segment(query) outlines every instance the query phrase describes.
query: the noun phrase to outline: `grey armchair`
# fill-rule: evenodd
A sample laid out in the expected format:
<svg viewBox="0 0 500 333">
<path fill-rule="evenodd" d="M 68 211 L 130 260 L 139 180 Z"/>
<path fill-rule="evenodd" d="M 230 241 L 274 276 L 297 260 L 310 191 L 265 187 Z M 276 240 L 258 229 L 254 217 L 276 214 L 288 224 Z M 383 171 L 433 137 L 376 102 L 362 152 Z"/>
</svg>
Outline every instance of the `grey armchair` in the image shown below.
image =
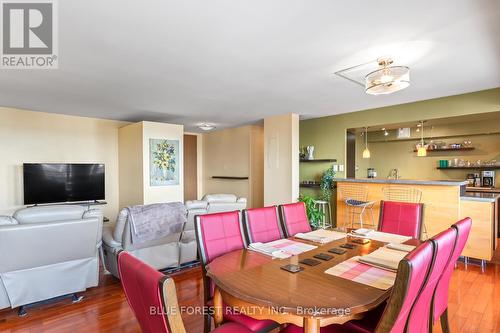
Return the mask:
<svg viewBox="0 0 500 333">
<path fill-rule="evenodd" d="M 102 214 L 100 210 L 88 210 L 84 207 L 76 205 L 63 205 L 59 206 L 43 206 L 20 209 L 11 217 L 0 217 L 0 253 L 5 254 L 0 256 L 0 309 L 10 307 L 12 308 L 60 296 L 83 291 L 90 287 L 97 286 L 99 270 L 98 248 L 101 242 Z"/>
</svg>

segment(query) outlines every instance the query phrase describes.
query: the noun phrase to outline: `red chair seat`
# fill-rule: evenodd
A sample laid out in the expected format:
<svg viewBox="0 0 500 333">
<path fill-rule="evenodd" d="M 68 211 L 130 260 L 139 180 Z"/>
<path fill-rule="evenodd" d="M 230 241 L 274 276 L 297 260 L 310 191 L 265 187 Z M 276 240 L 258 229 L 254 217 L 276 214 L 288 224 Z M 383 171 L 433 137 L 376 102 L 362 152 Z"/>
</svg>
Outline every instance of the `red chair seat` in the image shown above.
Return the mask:
<svg viewBox="0 0 500 333">
<path fill-rule="evenodd" d="M 210 332 L 213 333 L 252 333 L 254 332 L 245 327 L 239 324 L 235 323 L 227 323 L 222 326 L 219 327 L 212 331 Z"/>
<path fill-rule="evenodd" d="M 344 327 L 344 325 L 333 324 L 326 327 L 322 327 L 320 330 L 320 333 L 354 333 L 357 331 L 353 331 L 348 328 Z M 279 332 L 282 333 L 303 333 L 305 328 L 290 324 L 283 330 Z"/>
<path fill-rule="evenodd" d="M 259 320 L 255 319 L 243 314 L 233 312 L 230 307 L 225 305 L 224 310 L 223 317 L 225 321 L 238 323 L 248 328 L 251 332 L 268 331 L 273 328 L 279 326 L 277 323 L 271 320 Z M 213 300 L 209 300 L 206 305 L 213 308 Z"/>
</svg>

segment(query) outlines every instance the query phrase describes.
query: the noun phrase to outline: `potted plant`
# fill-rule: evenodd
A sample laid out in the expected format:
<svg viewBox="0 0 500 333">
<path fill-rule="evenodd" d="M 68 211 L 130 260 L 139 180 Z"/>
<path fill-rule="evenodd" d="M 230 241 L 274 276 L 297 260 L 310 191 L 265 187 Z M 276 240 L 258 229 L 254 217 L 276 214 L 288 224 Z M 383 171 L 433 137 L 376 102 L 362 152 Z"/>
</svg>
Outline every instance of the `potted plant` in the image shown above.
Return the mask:
<svg viewBox="0 0 500 333">
<path fill-rule="evenodd" d="M 324 214 L 318 207 L 315 203 L 315 199 L 311 196 L 302 194 L 300 194 L 299 200 L 300 202 L 304 202 L 306 209 L 307 215 L 309 222 L 313 229 L 317 229 L 319 226 L 324 216 Z"/>
<path fill-rule="evenodd" d="M 320 188 L 322 192 L 322 199 L 328 202 L 330 202 L 331 197 L 333 192 L 333 184 L 335 177 L 336 174 L 334 170 L 333 165 L 325 171 L 322 176 L 320 184 Z"/>
</svg>

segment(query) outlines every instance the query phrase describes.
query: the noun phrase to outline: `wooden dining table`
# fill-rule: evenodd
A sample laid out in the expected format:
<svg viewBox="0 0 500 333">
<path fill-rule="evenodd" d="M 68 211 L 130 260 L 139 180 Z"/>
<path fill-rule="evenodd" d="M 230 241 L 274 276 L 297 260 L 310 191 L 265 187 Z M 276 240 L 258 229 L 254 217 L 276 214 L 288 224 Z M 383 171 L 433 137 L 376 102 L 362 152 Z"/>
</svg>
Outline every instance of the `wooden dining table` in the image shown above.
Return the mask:
<svg viewBox="0 0 500 333">
<path fill-rule="evenodd" d="M 392 288 L 384 290 L 325 273 L 326 270 L 352 257 L 369 254 L 387 243 L 372 240 L 365 245 L 357 244 L 354 249 L 346 249 L 346 254 L 338 255 L 328 252 L 329 249 L 351 242 L 355 238 L 349 237 L 321 245 L 316 243 L 294 238 L 289 238 L 292 240 L 318 246 L 317 248 L 286 259 L 276 259 L 254 251 L 244 249 L 231 252 L 217 258 L 207 265 L 207 274 L 215 283 L 214 300 L 214 319 L 216 326 L 223 322 L 222 305 L 256 319 L 270 319 L 282 324 L 291 323 L 304 328 L 305 333 L 319 333 L 321 327 L 336 323 L 341 324 L 350 320 L 362 318 L 366 312 L 374 309 L 381 304 L 389 297 Z M 324 253 L 334 256 L 330 261 L 322 261 L 318 266 L 308 266 L 299 263 L 302 259 L 311 258 L 318 253 Z M 291 273 L 280 268 L 288 264 L 297 264 L 305 269 L 297 273 Z M 411 240 L 405 244 L 417 245 L 419 241 Z"/>
</svg>

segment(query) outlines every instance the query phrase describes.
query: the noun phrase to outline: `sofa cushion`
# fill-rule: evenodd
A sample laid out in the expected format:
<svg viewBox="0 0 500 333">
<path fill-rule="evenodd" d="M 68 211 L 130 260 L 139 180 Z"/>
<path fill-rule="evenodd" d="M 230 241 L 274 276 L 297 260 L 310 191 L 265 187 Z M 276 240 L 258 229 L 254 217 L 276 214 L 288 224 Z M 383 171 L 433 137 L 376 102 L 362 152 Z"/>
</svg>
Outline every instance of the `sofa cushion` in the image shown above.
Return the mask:
<svg viewBox="0 0 500 333">
<path fill-rule="evenodd" d="M 20 224 L 27 224 L 62 221 L 82 219 L 84 213 L 86 209 L 84 206 L 76 205 L 53 205 L 51 206 L 39 206 L 24 208 L 15 212 L 13 216 Z"/>
<path fill-rule="evenodd" d="M 14 225 L 18 224 L 18 221 L 14 218 L 10 216 L 0 215 L 0 225 Z"/>
<path fill-rule="evenodd" d="M 222 202 L 227 203 L 233 203 L 237 201 L 237 196 L 233 194 L 208 194 L 203 197 L 203 201 L 204 200 L 210 203 Z"/>
<path fill-rule="evenodd" d="M 208 203 L 207 201 L 199 200 L 188 200 L 190 201 L 186 201 L 185 205 L 187 210 L 196 209 L 207 209 Z"/>
</svg>

